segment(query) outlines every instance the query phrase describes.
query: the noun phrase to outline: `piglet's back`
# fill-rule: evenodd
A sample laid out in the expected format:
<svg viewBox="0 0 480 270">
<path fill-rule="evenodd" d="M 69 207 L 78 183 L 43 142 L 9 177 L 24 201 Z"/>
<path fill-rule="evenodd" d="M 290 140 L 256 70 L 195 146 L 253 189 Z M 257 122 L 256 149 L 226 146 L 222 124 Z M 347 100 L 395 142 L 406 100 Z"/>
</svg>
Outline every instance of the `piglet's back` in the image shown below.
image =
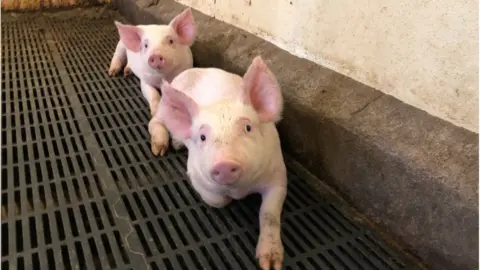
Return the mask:
<svg viewBox="0 0 480 270">
<path fill-rule="evenodd" d="M 201 106 L 206 106 L 219 101 L 227 99 L 237 99 L 241 98 L 243 81 L 241 76 L 216 68 L 193 68 L 185 71 L 180 74 L 172 81 L 171 85 L 175 88 L 187 94 L 197 103 Z"/>
</svg>

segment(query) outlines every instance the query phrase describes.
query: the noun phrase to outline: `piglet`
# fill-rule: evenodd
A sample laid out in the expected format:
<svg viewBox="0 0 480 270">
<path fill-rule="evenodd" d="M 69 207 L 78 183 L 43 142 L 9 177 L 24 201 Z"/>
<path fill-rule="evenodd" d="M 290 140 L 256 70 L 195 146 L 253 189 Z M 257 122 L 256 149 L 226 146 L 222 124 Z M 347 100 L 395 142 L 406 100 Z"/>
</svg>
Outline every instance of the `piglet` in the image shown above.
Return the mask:
<svg viewBox="0 0 480 270">
<path fill-rule="evenodd" d="M 193 43 L 196 37 L 196 24 L 190 8 L 188 8 L 178 15 L 167 25 L 128 25 L 115 21 L 116 26 L 120 37 L 108 71 L 109 76 L 116 76 L 125 65 L 124 73 L 133 72 L 140 80 L 141 88 L 144 98 L 148 101 L 151 115 L 154 115 L 162 96 L 151 86 L 151 80 L 165 80 L 169 82 L 177 75 L 185 70 L 193 67 L 193 62 L 192 53 L 190 47 Z M 152 137 L 152 151 L 155 156 L 159 154 L 163 156 L 168 148 L 169 139 L 169 135 L 164 125 L 160 124 L 155 126 L 154 131 L 149 125 L 149 131 Z"/>
<path fill-rule="evenodd" d="M 275 77 L 263 61 L 261 57 L 257 55 L 243 77 L 215 68 L 193 68 L 180 73 L 171 83 L 163 82 L 161 86 L 163 95 L 159 108 L 151 121 L 165 124 L 174 139 L 188 147 L 187 173 L 194 188 L 206 204 L 218 208 L 224 207 L 234 199 L 238 200 L 252 193 L 260 193 L 262 197 L 259 219 L 260 233 L 256 249 L 256 255 L 262 269 L 282 269 L 284 250 L 281 238 L 281 227 L 280 223 L 282 210 L 287 191 L 287 176 L 278 134 L 275 123 L 280 120 L 283 107 L 282 93 Z"/>
</svg>

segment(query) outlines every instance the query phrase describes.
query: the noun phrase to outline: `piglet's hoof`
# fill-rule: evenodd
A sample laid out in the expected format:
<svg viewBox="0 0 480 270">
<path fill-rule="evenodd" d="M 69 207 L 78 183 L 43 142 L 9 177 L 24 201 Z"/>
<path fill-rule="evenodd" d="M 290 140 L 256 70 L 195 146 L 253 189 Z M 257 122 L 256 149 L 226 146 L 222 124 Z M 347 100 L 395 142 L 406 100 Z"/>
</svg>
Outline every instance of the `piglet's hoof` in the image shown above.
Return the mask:
<svg viewBox="0 0 480 270">
<path fill-rule="evenodd" d="M 122 62 L 118 60 L 115 59 L 113 60 L 112 61 L 108 71 L 108 75 L 111 77 L 113 77 L 115 76 L 121 71 L 122 67 Z"/>
<path fill-rule="evenodd" d="M 259 264 L 262 270 L 270 270 L 272 269 L 277 270 L 281 270 L 283 262 L 284 256 L 284 251 L 283 246 L 281 240 L 277 240 L 269 239 L 271 240 L 264 239 L 260 239 L 259 243 L 258 243 L 256 252 Z"/>
<path fill-rule="evenodd" d="M 156 156 L 161 155 L 159 156 L 164 156 L 168 149 L 169 145 L 169 137 L 168 133 L 165 128 L 161 125 L 156 125 L 158 126 L 153 126 L 153 128 L 151 134 L 151 147 L 152 153 Z"/>
<path fill-rule="evenodd" d="M 131 74 L 131 70 L 130 70 L 129 66 L 126 66 L 124 69 L 123 74 L 124 72 L 124 77 L 126 77 L 130 75 Z"/>
<path fill-rule="evenodd" d="M 151 149 L 153 154 L 156 156 L 161 155 L 159 156 L 164 156 L 168 149 L 168 142 L 166 143 L 154 143 L 152 140 L 152 145 Z"/>
</svg>

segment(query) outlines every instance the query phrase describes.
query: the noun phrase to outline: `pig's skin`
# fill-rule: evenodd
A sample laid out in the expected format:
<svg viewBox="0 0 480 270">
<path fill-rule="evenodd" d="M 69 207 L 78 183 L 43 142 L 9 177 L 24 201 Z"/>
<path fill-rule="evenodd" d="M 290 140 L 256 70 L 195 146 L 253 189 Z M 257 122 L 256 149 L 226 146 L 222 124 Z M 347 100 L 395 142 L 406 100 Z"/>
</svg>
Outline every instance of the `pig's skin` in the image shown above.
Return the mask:
<svg viewBox="0 0 480 270">
<path fill-rule="evenodd" d="M 160 93 L 152 86 L 149 78 L 156 78 L 170 82 L 173 78 L 186 69 L 192 68 L 193 64 L 193 59 L 190 47 L 196 36 L 196 27 L 192 13 L 190 8 L 188 8 L 173 19 L 169 25 L 136 25 L 138 26 L 125 25 L 115 22 L 119 32 L 120 38 L 110 64 L 109 72 L 109 76 L 116 76 L 123 67 L 125 76 L 129 73 L 135 74 L 140 80 L 142 94 L 149 104 L 149 109 L 152 116 L 154 115 L 159 103 L 161 99 Z M 158 124 L 153 129 L 149 127 L 149 131 L 152 138 L 152 151 L 155 155 L 159 154 L 163 156 L 168 148 L 169 136 L 168 132 L 163 124 Z M 165 67 L 161 69 L 152 68 L 149 64 L 149 57 L 155 54 L 162 56 L 166 63 Z M 131 35 L 136 35 L 137 40 L 132 41 Z M 168 43 L 172 40 L 172 44 Z M 177 144 L 173 145 L 177 148 Z"/>
<path fill-rule="evenodd" d="M 284 202 L 287 192 L 287 181 L 286 170 L 280 146 L 280 141 L 275 122 L 280 120 L 283 101 L 277 81 L 263 62 L 261 58 L 257 56 L 243 78 L 237 75 L 213 68 L 192 68 L 178 75 L 171 84 L 163 83 L 163 98 L 160 106 L 150 123 L 157 121 L 165 123 L 174 139 L 184 143 L 189 150 L 187 170 L 192 185 L 207 205 L 218 208 L 226 206 L 233 199 L 240 199 L 252 193 L 260 193 L 262 197 L 259 219 L 260 223 L 260 234 L 256 252 L 260 264 L 263 269 L 280 269 L 283 262 L 284 251 L 280 234 L 281 230 L 280 219 Z M 242 166 L 242 175 L 234 184 L 224 185 L 212 180 L 210 169 L 217 161 L 228 157 L 238 159 Z M 258 107 L 245 102 L 245 96 L 249 87 L 260 89 L 250 100 L 264 100 Z M 254 131 L 248 133 L 239 128 L 238 119 L 248 119 Z M 211 141 L 200 142 L 198 134 L 207 134 Z M 209 127 L 210 132 L 201 131 L 206 123 Z M 183 122 L 186 118 L 191 120 L 187 125 Z M 183 116 L 178 112 L 183 111 Z"/>
</svg>

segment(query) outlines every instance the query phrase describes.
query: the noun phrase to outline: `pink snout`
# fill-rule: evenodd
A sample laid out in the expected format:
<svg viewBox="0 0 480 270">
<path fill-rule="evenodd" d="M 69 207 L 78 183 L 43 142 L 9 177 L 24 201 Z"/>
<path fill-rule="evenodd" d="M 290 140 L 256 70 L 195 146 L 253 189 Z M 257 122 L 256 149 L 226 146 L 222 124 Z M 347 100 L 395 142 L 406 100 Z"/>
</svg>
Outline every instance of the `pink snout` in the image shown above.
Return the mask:
<svg viewBox="0 0 480 270">
<path fill-rule="evenodd" d="M 160 69 L 164 68 L 166 63 L 165 59 L 162 55 L 154 54 L 148 58 L 148 63 L 151 68 L 156 69 Z"/>
<path fill-rule="evenodd" d="M 211 176 L 217 183 L 222 184 L 231 184 L 237 181 L 240 177 L 242 173 L 242 170 L 241 165 L 233 161 L 222 161 L 217 163 L 213 166 L 213 167 L 210 172 Z"/>
</svg>

